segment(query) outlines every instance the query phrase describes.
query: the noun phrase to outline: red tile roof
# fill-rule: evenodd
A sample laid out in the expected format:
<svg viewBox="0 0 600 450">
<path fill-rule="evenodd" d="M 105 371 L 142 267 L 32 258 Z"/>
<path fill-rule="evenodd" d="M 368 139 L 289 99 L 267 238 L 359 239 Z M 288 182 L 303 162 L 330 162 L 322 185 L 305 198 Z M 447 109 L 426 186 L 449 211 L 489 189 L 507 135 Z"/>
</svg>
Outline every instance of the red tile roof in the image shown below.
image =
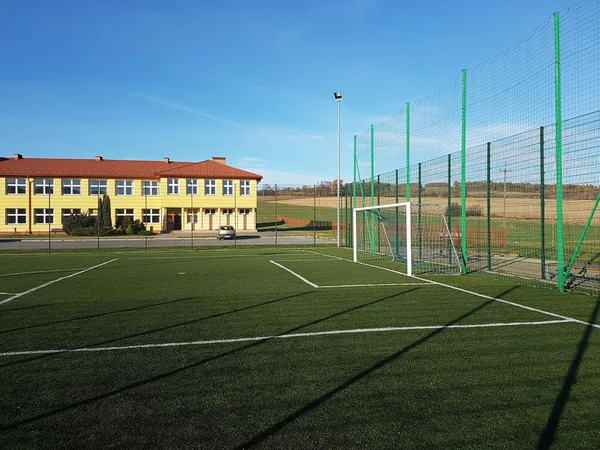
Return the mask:
<svg viewBox="0 0 600 450">
<path fill-rule="evenodd" d="M 0 158 L 0 177 L 46 177 L 69 178 L 107 178 L 144 179 L 161 177 L 180 178 L 252 179 L 260 181 L 262 176 L 251 172 L 235 168 L 213 160 L 208 160 L 197 162 L 177 162 L 130 160 L 82 159 L 35 158 Z"/>
</svg>

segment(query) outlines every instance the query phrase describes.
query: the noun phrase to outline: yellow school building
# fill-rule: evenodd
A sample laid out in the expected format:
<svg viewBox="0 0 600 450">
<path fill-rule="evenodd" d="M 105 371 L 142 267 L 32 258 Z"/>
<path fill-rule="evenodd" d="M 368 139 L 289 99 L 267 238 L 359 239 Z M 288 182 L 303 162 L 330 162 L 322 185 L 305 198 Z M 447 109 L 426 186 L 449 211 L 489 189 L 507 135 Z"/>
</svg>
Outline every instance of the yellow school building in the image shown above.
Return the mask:
<svg viewBox="0 0 600 450">
<path fill-rule="evenodd" d="M 232 225 L 238 230 L 256 231 L 257 186 L 263 176 L 227 165 L 225 156 L 198 162 L 178 162 L 165 158 L 161 161 L 111 160 L 98 156 L 88 159 L 28 158 L 15 153 L 12 158 L 0 158 L 0 234 L 31 234 L 62 230 L 63 218 L 72 214 L 97 215 L 98 199 L 106 194 L 110 197 L 112 224 L 122 217 L 130 217 L 134 220 L 138 219 L 156 232 L 182 230 L 215 230 L 222 225 Z"/>
</svg>

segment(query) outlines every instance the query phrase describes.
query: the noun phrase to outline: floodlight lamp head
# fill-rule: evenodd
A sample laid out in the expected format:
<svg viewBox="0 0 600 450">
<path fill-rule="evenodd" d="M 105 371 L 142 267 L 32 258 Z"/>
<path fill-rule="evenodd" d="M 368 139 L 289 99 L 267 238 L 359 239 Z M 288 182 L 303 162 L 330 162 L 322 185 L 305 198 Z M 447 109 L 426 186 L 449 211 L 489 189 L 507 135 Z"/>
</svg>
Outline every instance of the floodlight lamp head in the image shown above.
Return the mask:
<svg viewBox="0 0 600 450">
<path fill-rule="evenodd" d="M 341 92 L 334 92 L 334 99 L 339 102 L 343 101 L 342 100 L 342 96 Z"/>
</svg>

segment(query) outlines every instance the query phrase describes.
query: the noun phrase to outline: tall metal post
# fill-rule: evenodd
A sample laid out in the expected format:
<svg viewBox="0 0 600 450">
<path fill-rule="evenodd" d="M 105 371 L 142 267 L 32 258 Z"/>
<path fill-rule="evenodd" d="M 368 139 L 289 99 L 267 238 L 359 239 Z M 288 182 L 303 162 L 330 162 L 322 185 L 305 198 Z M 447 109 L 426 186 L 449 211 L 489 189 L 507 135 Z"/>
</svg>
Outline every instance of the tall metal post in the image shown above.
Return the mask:
<svg viewBox="0 0 600 450">
<path fill-rule="evenodd" d="M 486 166 L 487 174 L 487 261 L 488 271 L 492 271 L 491 250 L 491 192 L 490 194 L 491 186 L 491 144 L 489 141 L 487 144 L 487 162 Z"/>
<path fill-rule="evenodd" d="M 466 92 L 467 86 L 467 70 L 463 68 L 462 73 L 462 120 L 461 153 L 461 241 L 462 263 L 462 273 L 466 275 L 467 247 L 467 231 L 466 208 L 466 125 L 466 110 L 467 96 Z"/>
<path fill-rule="evenodd" d="M 410 103 L 407 103 L 406 106 L 406 201 L 410 203 L 410 181 L 411 183 L 410 176 Z M 398 202 L 398 199 L 395 201 Z"/>
<path fill-rule="evenodd" d="M 563 224 L 563 196 L 562 173 L 562 115 L 561 94 L 560 39 L 560 22 L 559 13 L 554 13 L 555 63 L 555 121 L 556 125 L 555 136 L 556 181 L 556 203 L 557 241 L 557 268 L 558 288 L 560 292 L 564 292 L 564 288 L 566 280 L 567 274 L 564 267 L 564 247 Z"/>
<path fill-rule="evenodd" d="M 340 159 L 341 137 L 340 118 L 341 102 L 342 98 L 340 94 L 339 98 L 335 97 L 338 105 L 338 162 L 337 185 L 337 240 L 337 247 L 340 247 L 341 242 L 340 241 L 341 237 L 340 230 L 340 211 L 341 207 L 340 186 Z"/>
<path fill-rule="evenodd" d="M 353 185 L 353 208 L 356 208 L 356 196 L 357 188 L 356 190 L 357 172 L 357 137 L 355 134 L 353 138 L 354 140 L 353 146 L 354 148 L 354 171 L 353 176 L 354 174 Z"/>
<path fill-rule="evenodd" d="M 541 273 L 541 278 L 546 280 L 546 264 L 545 241 L 545 177 L 544 144 L 544 128 L 542 125 L 540 128 L 540 217 L 541 221 L 540 226 L 541 227 L 540 234 L 540 251 Z"/>
</svg>

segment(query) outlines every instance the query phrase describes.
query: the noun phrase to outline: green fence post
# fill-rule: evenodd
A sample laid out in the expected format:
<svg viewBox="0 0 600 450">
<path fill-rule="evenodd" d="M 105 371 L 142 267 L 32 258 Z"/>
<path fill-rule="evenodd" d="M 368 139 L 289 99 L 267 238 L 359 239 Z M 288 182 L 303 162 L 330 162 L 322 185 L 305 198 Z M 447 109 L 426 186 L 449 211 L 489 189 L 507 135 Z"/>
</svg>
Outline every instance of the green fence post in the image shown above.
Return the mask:
<svg viewBox="0 0 600 450">
<path fill-rule="evenodd" d="M 461 236 L 462 266 L 462 273 L 465 274 L 467 267 L 467 232 L 466 209 L 466 105 L 467 97 L 466 93 L 467 85 L 467 70 L 463 68 L 462 73 L 462 122 L 461 145 Z"/>
<path fill-rule="evenodd" d="M 560 292 L 564 292 L 564 287 L 566 280 L 566 275 L 564 265 L 563 197 L 562 174 L 562 117 L 561 94 L 560 39 L 560 22 L 559 13 L 554 13 L 554 39 L 555 61 L 555 118 L 556 128 L 555 132 L 556 176 L 556 199 L 557 243 L 557 268 L 558 288 Z"/>
<path fill-rule="evenodd" d="M 451 159 L 451 154 L 448 154 L 447 173 L 447 218 L 448 230 L 450 234 L 450 239 L 452 238 L 452 207 L 451 202 L 452 188 L 452 184 Z M 448 246 L 448 252 L 449 264 L 453 263 L 452 262 L 452 245 L 449 239 Z"/>
<path fill-rule="evenodd" d="M 356 208 L 356 196 L 357 188 L 356 190 L 357 174 L 357 137 L 358 136 L 354 135 L 354 170 L 353 177 L 354 175 L 353 182 L 353 208 Z"/>
<path fill-rule="evenodd" d="M 406 106 L 406 201 L 410 203 L 410 142 L 410 103 L 407 103 Z"/>
<path fill-rule="evenodd" d="M 316 247 L 316 203 L 317 187 L 318 186 L 314 185 L 313 192 L 313 246 Z"/>
<path fill-rule="evenodd" d="M 395 259 L 399 254 L 399 208 L 397 207 L 395 208 L 396 216 L 395 225 L 396 229 L 395 238 Z M 398 183 L 399 179 L 398 174 L 398 169 L 396 169 L 395 174 L 395 202 L 398 203 L 399 201 L 399 188 Z"/>
<path fill-rule="evenodd" d="M 278 240 L 278 207 L 277 196 L 277 192 L 278 188 L 276 183 L 275 186 L 275 245 L 277 248 Z"/>
<path fill-rule="evenodd" d="M 423 260 L 422 253 L 422 208 L 421 204 L 422 196 L 422 167 L 421 163 L 418 163 L 418 242 L 419 260 Z"/>
<path fill-rule="evenodd" d="M 380 226 L 378 226 L 377 229 L 377 244 L 378 252 L 381 253 L 381 233 Z M 377 204 L 379 207 L 380 203 L 380 175 L 377 175 Z"/>
<path fill-rule="evenodd" d="M 371 206 L 374 206 L 375 198 L 375 180 L 374 157 L 374 127 L 372 124 L 370 128 L 371 164 Z M 375 253 L 375 216 L 371 213 L 371 232 L 372 252 L 373 256 Z"/>
<path fill-rule="evenodd" d="M 492 272 L 491 247 L 491 200 L 490 196 L 491 176 L 491 144 L 489 141 L 487 144 L 487 163 L 486 167 L 487 171 L 487 260 L 488 270 Z"/>
<path fill-rule="evenodd" d="M 540 217 L 541 221 L 540 226 L 540 251 L 541 273 L 541 278 L 546 280 L 546 264 L 545 241 L 545 171 L 544 164 L 545 166 L 544 155 L 544 128 L 542 125 L 540 128 Z"/>
</svg>

